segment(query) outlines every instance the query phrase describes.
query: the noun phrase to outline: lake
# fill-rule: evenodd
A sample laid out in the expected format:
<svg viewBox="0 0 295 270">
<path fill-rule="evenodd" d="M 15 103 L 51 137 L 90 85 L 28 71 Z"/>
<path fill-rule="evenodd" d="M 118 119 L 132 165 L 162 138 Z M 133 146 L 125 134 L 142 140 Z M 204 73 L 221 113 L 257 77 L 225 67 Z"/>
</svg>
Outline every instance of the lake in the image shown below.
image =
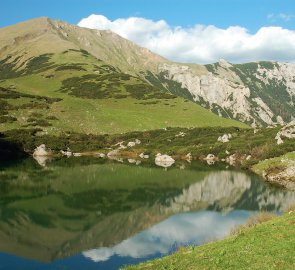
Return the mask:
<svg viewBox="0 0 295 270">
<path fill-rule="evenodd" d="M 46 162 L 29 159 L 0 165 L 0 269 L 18 270 L 61 269 L 105 269 L 109 270 L 118 269 L 124 265 L 137 263 L 169 254 L 182 246 L 191 245 L 198 245 L 227 236 L 234 227 L 244 223 L 251 216 L 260 211 L 271 211 L 279 214 L 287 207 L 295 202 L 295 194 L 267 184 L 255 175 L 228 168 L 224 165 L 210 166 L 199 163 L 177 163 L 166 169 L 147 163 L 142 164 L 113 162 L 92 158 L 65 158 Z"/>
</svg>

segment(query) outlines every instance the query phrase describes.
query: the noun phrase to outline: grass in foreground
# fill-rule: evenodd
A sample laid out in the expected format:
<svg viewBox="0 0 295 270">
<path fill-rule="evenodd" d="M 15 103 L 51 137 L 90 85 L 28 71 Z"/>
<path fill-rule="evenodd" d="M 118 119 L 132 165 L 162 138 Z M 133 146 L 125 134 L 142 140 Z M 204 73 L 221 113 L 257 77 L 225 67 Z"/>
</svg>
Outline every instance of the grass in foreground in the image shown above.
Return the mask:
<svg viewBox="0 0 295 270">
<path fill-rule="evenodd" d="M 163 258 L 138 265 L 124 268 L 126 270 L 150 269 L 157 270 L 167 270 L 222 269 L 295 269 L 295 212 L 293 211 L 282 216 L 250 228 L 242 230 L 236 234 L 223 240 L 211 243 L 198 247 L 191 247 L 183 248 L 174 254 Z"/>
</svg>

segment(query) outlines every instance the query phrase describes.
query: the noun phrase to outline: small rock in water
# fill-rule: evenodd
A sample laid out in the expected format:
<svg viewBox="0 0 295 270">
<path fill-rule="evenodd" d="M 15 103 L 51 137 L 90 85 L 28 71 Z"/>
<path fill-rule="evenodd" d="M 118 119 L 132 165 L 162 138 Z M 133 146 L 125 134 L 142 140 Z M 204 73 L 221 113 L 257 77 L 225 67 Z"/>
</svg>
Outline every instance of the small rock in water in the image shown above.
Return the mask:
<svg viewBox="0 0 295 270">
<path fill-rule="evenodd" d="M 63 150 L 60 151 L 62 155 L 69 157 L 73 156 L 72 155 L 72 152 L 68 149 L 67 151 L 63 151 Z"/>
<path fill-rule="evenodd" d="M 159 153 L 156 156 L 155 160 L 155 164 L 162 167 L 167 168 L 171 166 L 175 163 L 175 160 L 170 156 L 165 154 L 163 155 Z"/>
<path fill-rule="evenodd" d="M 206 158 L 204 159 L 207 160 L 215 160 L 216 158 L 214 154 L 208 154 Z"/>
<path fill-rule="evenodd" d="M 189 162 L 193 161 L 192 160 L 192 155 L 193 154 L 189 153 L 185 156 L 185 160 L 187 160 Z"/>
<path fill-rule="evenodd" d="M 233 166 L 233 164 L 234 166 L 236 162 L 236 158 L 235 154 L 231 155 L 230 156 L 226 158 L 226 162 Z"/>
</svg>

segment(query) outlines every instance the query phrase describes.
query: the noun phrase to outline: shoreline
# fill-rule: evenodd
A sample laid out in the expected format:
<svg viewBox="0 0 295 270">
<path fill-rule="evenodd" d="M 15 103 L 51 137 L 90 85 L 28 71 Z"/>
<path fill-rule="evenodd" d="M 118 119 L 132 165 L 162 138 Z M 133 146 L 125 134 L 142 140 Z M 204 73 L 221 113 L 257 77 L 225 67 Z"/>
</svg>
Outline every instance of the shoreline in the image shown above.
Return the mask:
<svg viewBox="0 0 295 270">
<path fill-rule="evenodd" d="M 198 157 L 194 157 L 191 155 L 177 154 L 171 155 L 171 157 L 175 162 L 180 161 L 186 161 L 189 163 L 193 161 L 197 161 L 205 163 L 213 167 L 217 163 L 226 164 L 235 168 L 254 173 L 258 175 L 266 182 L 273 185 L 276 185 L 291 191 L 295 191 L 295 168 L 295 161 L 291 163 L 290 167 L 280 167 L 276 164 L 263 169 L 261 169 L 263 163 L 272 164 L 271 161 L 276 160 L 284 160 L 285 154 L 284 156 L 271 159 L 262 160 L 253 166 L 242 165 L 247 160 L 245 156 L 241 159 L 231 159 L 229 158 L 221 159 L 215 156 L 210 158 L 202 156 Z M 46 158 L 51 159 L 59 157 L 64 157 L 66 158 L 71 157 L 75 158 L 82 157 L 89 157 L 107 159 L 120 162 L 126 160 L 130 163 L 135 163 L 138 165 L 143 161 L 155 162 L 156 156 L 152 155 L 147 157 L 140 157 L 145 153 L 140 151 L 120 150 L 117 149 L 109 151 L 108 151 L 88 151 L 76 153 L 69 152 L 57 153 L 51 153 L 47 155 L 38 156 L 31 155 L 38 163 L 38 157 L 42 159 Z M 174 162 L 167 164 L 155 164 L 161 167 L 168 168 L 173 166 Z M 285 155 L 295 155 L 295 152 L 291 152 Z M 290 170 L 289 174 L 283 173 Z"/>
</svg>

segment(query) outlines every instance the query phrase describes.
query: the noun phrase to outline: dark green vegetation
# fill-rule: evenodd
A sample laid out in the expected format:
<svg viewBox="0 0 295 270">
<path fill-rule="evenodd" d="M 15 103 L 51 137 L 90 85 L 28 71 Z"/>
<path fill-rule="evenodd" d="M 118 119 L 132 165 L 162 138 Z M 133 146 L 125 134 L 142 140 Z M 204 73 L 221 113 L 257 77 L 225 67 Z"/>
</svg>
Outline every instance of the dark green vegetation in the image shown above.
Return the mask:
<svg viewBox="0 0 295 270">
<path fill-rule="evenodd" d="M 54 135 L 58 135 L 64 132 L 72 132 L 100 134 L 105 133 L 117 133 L 136 130 L 146 130 L 174 126 L 190 127 L 195 126 L 246 126 L 241 123 L 221 118 L 206 110 L 192 102 L 178 96 L 190 97 L 177 90 L 180 85 L 164 79 L 164 76 L 158 78 L 150 72 L 149 77 L 155 79 L 150 81 L 143 75 L 130 75 L 82 50 L 67 49 L 61 53 L 44 54 L 24 60 L 25 55 L 11 57 L 11 55 L 0 62 L 1 71 L 0 92 L 0 131 L 22 128 L 40 127 L 44 128 L 44 132 Z M 163 87 L 163 84 L 170 84 L 173 90 L 169 91 L 170 87 Z M 38 117 L 31 116 L 38 113 Z"/>
<path fill-rule="evenodd" d="M 191 94 L 187 89 L 182 87 L 181 84 L 175 81 L 168 79 L 167 78 L 167 72 L 160 72 L 160 73 L 156 75 L 151 72 L 148 71 L 147 73 L 142 72 L 142 74 L 148 82 L 149 82 L 154 86 L 160 89 L 165 92 L 166 91 L 168 91 L 177 96 L 180 96 L 188 100 L 193 100 L 193 98 Z"/>
<path fill-rule="evenodd" d="M 140 100 L 155 99 L 173 99 L 177 97 L 168 93 L 166 89 L 163 91 L 152 86 L 143 81 L 136 77 L 126 74 L 118 72 L 110 67 L 105 65 L 96 70 L 101 74 L 99 75 L 84 75 L 81 77 L 75 77 L 69 78 L 63 81 L 61 91 L 66 92 L 78 97 L 89 98 L 96 98 L 100 99 L 107 98 L 113 98 L 120 99 L 124 98 L 129 97 Z M 109 68 L 107 70 L 113 72 L 104 74 L 101 71 L 105 72 L 105 68 Z"/>
<path fill-rule="evenodd" d="M 44 143 L 46 146 L 54 151 L 64 150 L 68 148 L 75 152 L 92 151 L 101 151 L 107 153 L 110 148 L 116 149 L 115 144 L 124 140 L 126 146 L 129 141 L 141 140 L 141 144 L 126 150 L 125 151 L 131 154 L 138 154 L 143 152 L 155 155 L 160 152 L 175 156 L 184 156 L 190 152 L 195 159 L 203 158 L 212 153 L 220 159 L 227 157 L 226 150 L 231 154 L 235 154 L 238 163 L 241 162 L 243 166 L 248 167 L 262 160 L 282 155 L 289 152 L 294 151 L 294 141 L 286 139 L 283 145 L 277 145 L 274 139 L 279 128 L 267 129 L 262 129 L 255 133 L 251 129 L 229 128 L 196 128 L 192 129 L 176 128 L 165 129 L 142 132 L 132 132 L 124 134 L 110 135 L 96 135 L 73 133 L 65 133 L 60 136 L 44 135 L 41 129 L 21 130 L 13 130 L 5 132 L 3 136 L 6 141 L 13 143 L 31 152 L 37 146 Z M 230 133 L 234 137 L 227 143 L 222 143 L 217 141 L 217 137 Z M 251 159 L 246 161 L 245 157 L 251 154 Z"/>
<path fill-rule="evenodd" d="M 222 269 L 294 269 L 295 265 L 294 259 L 295 255 L 295 211 L 290 214 L 286 214 L 281 217 L 275 218 L 249 229 L 245 229 L 234 235 L 223 240 L 211 243 L 198 247 L 191 247 L 183 248 L 174 254 L 157 260 L 125 268 L 131 270 L 140 269 L 167 270 Z"/>
<path fill-rule="evenodd" d="M 52 98 L 43 96 L 35 95 L 20 93 L 16 91 L 6 88 L 0 87 L 0 123 L 4 124 L 9 123 L 17 122 L 18 118 L 13 115 L 13 112 L 17 111 L 21 111 L 25 109 L 30 110 L 40 110 L 45 111 L 50 109 L 51 104 L 62 100 L 58 98 Z M 30 116 L 37 116 L 38 118 L 29 117 L 27 120 L 27 124 L 24 124 L 23 127 L 32 126 L 38 126 L 42 127 L 51 126 L 51 123 L 46 120 L 55 120 L 57 119 L 49 116 L 45 119 L 37 119 L 43 116 L 42 114 L 33 112 Z M 13 101 L 20 100 L 20 103 Z"/>
</svg>

